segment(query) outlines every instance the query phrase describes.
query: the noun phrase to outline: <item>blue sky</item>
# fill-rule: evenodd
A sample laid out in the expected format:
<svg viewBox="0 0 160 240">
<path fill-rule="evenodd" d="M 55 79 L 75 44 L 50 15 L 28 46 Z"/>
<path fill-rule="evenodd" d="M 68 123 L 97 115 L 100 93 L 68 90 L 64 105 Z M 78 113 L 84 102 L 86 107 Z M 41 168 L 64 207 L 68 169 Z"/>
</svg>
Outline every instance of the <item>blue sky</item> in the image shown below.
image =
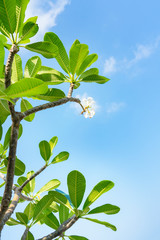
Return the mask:
<svg viewBox="0 0 160 240">
<path fill-rule="evenodd" d="M 93 65 L 99 68 L 100 74 L 110 78 L 109 82 L 104 85 L 92 84 L 84 84 L 74 92 L 74 96 L 79 95 L 84 95 L 93 97 L 97 105 L 96 115 L 91 119 L 86 119 L 77 111 L 76 107 L 70 104 L 53 109 L 38 113 L 32 123 L 23 122 L 24 134 L 18 144 L 18 157 L 27 164 L 27 170 L 38 170 L 44 163 L 39 154 L 38 145 L 41 140 L 48 140 L 53 136 L 58 136 L 59 140 L 55 153 L 65 150 L 71 153 L 68 161 L 53 166 L 37 178 L 37 190 L 46 183 L 53 178 L 58 178 L 62 183 L 60 188 L 67 192 L 66 182 L 67 174 L 74 169 L 81 171 L 86 178 L 87 182 L 86 196 L 97 182 L 106 179 L 115 182 L 115 187 L 99 199 L 96 206 L 106 203 L 115 204 L 121 208 L 120 213 L 112 216 L 100 215 L 99 219 L 115 224 L 118 230 L 115 232 L 100 225 L 81 220 L 67 233 L 83 235 L 91 240 L 136 240 L 160 240 L 160 234 L 159 226 L 160 220 L 160 211 L 159 207 L 160 197 L 160 177 L 159 173 L 160 165 L 160 96 L 159 92 L 160 86 L 160 29 L 159 25 L 160 19 L 159 10 L 160 4 L 158 0 L 149 1 L 127 0 L 114 1 L 102 0 L 87 1 L 83 0 L 45 0 L 41 3 L 37 0 L 31 0 L 28 10 L 27 16 L 39 15 L 39 23 L 40 29 L 39 33 L 34 41 L 42 39 L 45 32 L 53 30 L 60 38 L 68 51 L 75 38 L 89 45 L 90 53 L 97 53 L 100 59 Z M 10 240 L 15 233 L 22 234 L 24 229 L 14 228 L 6 228 L 3 233 L 3 239 Z M 37 238 L 52 231 L 52 229 L 38 226 L 31 231 Z M 54 60 L 42 59 L 43 64 L 61 70 Z M 34 54 L 23 50 L 20 54 L 24 60 L 23 64 Z M 67 93 L 68 89 L 67 85 L 61 88 Z M 9 121 L 3 126 L 6 130 L 10 123 Z"/>
</svg>

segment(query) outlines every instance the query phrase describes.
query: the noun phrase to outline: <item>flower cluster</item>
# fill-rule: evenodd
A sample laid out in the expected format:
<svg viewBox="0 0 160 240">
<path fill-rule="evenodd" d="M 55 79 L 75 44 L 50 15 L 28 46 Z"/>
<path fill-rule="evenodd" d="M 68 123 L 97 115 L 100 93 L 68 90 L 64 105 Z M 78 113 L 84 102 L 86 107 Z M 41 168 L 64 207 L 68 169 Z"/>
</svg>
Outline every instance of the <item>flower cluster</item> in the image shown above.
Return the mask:
<svg viewBox="0 0 160 240">
<path fill-rule="evenodd" d="M 83 98 L 81 102 L 84 108 L 84 111 L 83 110 L 82 114 L 84 113 L 84 117 L 86 118 L 90 117 L 88 118 L 92 118 L 95 114 L 95 102 L 92 97 L 87 97 L 89 98 Z"/>
</svg>

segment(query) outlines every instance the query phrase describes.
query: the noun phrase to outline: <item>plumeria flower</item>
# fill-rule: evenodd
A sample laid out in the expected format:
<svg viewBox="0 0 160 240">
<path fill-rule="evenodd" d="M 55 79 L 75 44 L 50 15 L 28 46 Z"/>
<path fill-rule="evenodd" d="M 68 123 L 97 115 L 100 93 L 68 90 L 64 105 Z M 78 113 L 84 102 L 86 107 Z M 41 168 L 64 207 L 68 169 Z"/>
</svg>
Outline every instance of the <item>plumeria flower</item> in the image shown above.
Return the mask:
<svg viewBox="0 0 160 240">
<path fill-rule="evenodd" d="M 84 110 L 81 114 L 85 113 L 84 114 L 85 119 L 86 118 L 90 117 L 88 118 L 92 118 L 95 114 L 95 102 L 92 97 L 87 97 L 89 98 L 83 98 L 81 102 L 84 108 Z"/>
</svg>

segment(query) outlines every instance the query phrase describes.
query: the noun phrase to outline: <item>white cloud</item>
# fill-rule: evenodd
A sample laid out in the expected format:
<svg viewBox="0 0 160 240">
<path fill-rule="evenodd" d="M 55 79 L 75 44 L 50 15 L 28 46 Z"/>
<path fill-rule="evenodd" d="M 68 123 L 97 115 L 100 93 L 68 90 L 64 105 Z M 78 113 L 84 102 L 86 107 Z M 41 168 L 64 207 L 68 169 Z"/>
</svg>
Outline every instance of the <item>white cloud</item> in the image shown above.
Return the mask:
<svg viewBox="0 0 160 240">
<path fill-rule="evenodd" d="M 104 72 L 105 74 L 112 73 L 116 71 L 116 59 L 114 57 L 110 57 L 110 58 L 105 60 L 104 68 Z"/>
<path fill-rule="evenodd" d="M 119 61 L 114 57 L 113 56 L 108 59 L 105 60 L 104 67 L 104 74 L 108 73 L 112 73 L 127 70 L 125 69 L 130 69 L 131 67 L 135 65 L 142 60 L 150 57 L 156 50 L 159 46 L 160 41 L 160 37 L 158 37 L 155 41 L 154 43 L 146 45 L 140 44 L 138 44 L 136 48 L 133 52 L 133 58 L 129 59 L 125 58 Z"/>
<path fill-rule="evenodd" d="M 54 4 L 53 1 L 43 0 L 44 1 L 34 0 L 29 3 L 26 13 L 26 19 L 30 18 L 28 17 L 38 16 L 38 20 L 37 22 L 39 26 L 39 31 L 37 35 L 38 37 L 39 38 L 43 36 L 45 32 L 50 31 L 52 27 L 54 27 L 56 24 L 56 20 L 59 14 L 61 14 L 64 10 L 66 5 L 70 4 L 70 0 L 56 0 Z"/>
<path fill-rule="evenodd" d="M 125 103 L 123 102 L 118 102 L 120 103 L 114 102 L 107 104 L 107 111 L 106 109 L 108 115 L 109 114 L 114 113 L 120 111 L 124 106 L 125 108 Z"/>
</svg>

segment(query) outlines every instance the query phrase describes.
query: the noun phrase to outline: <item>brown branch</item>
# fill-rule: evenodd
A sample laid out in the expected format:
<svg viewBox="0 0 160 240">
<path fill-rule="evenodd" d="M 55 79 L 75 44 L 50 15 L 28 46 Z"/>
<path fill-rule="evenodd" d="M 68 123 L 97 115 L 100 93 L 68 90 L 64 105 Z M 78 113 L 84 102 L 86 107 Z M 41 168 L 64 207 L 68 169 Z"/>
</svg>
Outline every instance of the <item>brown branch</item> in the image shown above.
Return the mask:
<svg viewBox="0 0 160 240">
<path fill-rule="evenodd" d="M 78 219 L 78 217 L 74 215 L 73 216 L 61 224 L 59 228 L 57 230 L 50 234 L 39 239 L 36 240 L 50 240 L 54 239 L 54 238 L 62 235 L 63 233 L 64 232 L 70 228 Z"/>
<path fill-rule="evenodd" d="M 67 97 L 70 98 L 72 97 L 72 95 L 74 87 L 74 83 L 70 83 L 70 86 L 69 91 Z"/>
<path fill-rule="evenodd" d="M 26 228 L 22 236 L 21 240 L 26 240 L 27 235 L 29 231 L 29 227 L 26 227 Z"/>
<path fill-rule="evenodd" d="M 44 170 L 45 170 L 48 165 L 45 164 L 43 167 L 32 175 L 31 175 L 29 179 L 28 179 L 18 188 L 20 192 L 21 192 L 26 185 L 33 179 L 37 176 Z"/>
<path fill-rule="evenodd" d="M 22 113 L 20 113 L 20 118 L 21 120 L 27 116 L 29 116 L 29 115 L 40 111 L 43 110 L 50 108 L 51 108 L 62 105 L 68 102 L 75 102 L 79 104 L 80 104 L 80 105 L 84 111 L 84 108 L 81 103 L 81 102 L 78 98 L 74 98 L 70 97 L 72 98 L 65 97 L 67 98 L 63 98 L 57 101 L 51 102 L 37 106 L 30 109 Z"/>
</svg>

